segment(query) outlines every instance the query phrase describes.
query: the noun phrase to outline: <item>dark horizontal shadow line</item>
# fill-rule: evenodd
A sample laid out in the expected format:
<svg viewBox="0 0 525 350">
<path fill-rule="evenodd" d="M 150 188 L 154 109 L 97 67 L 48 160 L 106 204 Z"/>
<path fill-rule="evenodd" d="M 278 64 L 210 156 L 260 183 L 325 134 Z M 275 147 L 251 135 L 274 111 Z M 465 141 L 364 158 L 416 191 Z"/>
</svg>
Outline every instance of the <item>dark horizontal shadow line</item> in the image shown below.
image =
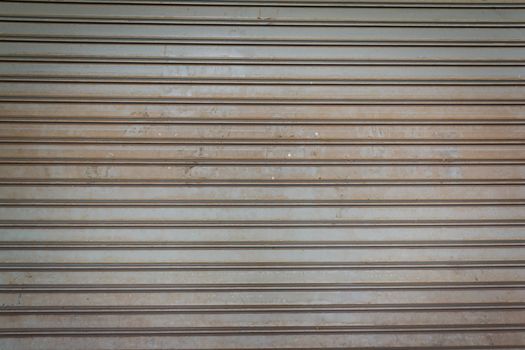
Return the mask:
<svg viewBox="0 0 525 350">
<path fill-rule="evenodd" d="M 448 249 L 458 248 L 462 249 L 475 248 L 487 248 L 518 247 L 525 246 L 525 240 L 513 240 L 501 239 L 499 240 L 444 240 L 424 241 L 416 240 L 394 241 L 278 241 L 203 241 L 199 242 L 179 241 L 146 241 L 140 242 L 134 241 L 130 242 L 100 241 L 87 242 L 65 241 L 6 241 L 0 242 L 0 249 L 33 250 L 68 250 L 72 249 L 83 250 L 137 250 L 144 249 L 148 250 L 155 249 L 192 250 L 267 249 L 382 249 L 435 249 L 439 248 Z"/>
<path fill-rule="evenodd" d="M 180 84 L 203 85 L 267 85 L 286 86 L 290 85 L 323 86 L 339 85 L 350 86 L 360 86 L 364 85 L 383 86 L 433 86 L 437 85 L 444 86 L 518 86 L 525 85 L 524 79 L 416 79 L 320 79 L 316 78 L 310 79 L 304 78 L 296 79 L 274 78 L 248 78 L 244 77 L 234 78 L 221 78 L 207 77 L 193 78 L 161 77 L 157 76 L 145 77 L 120 76 L 116 77 L 108 76 L 50 76 L 28 75 L 1 75 L 0 82 L 67 83 L 106 84 Z"/>
<path fill-rule="evenodd" d="M 9 165 L 13 164 L 22 165 L 30 165 L 35 164 L 51 166 L 56 165 L 100 165 L 123 166 L 157 166 L 168 165 L 176 167 L 214 166 L 219 167 L 240 166 L 253 167 L 264 166 L 299 167 L 303 166 L 320 167 L 324 166 L 328 167 L 343 166 L 348 167 L 353 166 L 357 167 L 368 166 L 372 167 L 391 166 L 401 167 L 416 166 L 449 167 L 452 166 L 476 166 L 499 165 L 503 166 L 512 165 L 525 165 L 525 160 L 517 159 L 504 159 L 500 160 L 480 159 L 447 159 L 437 160 L 427 159 L 415 160 L 385 159 L 381 160 L 335 159 L 322 159 L 318 160 L 314 159 L 294 160 L 290 159 L 258 160 L 241 159 L 237 160 L 227 159 L 189 159 L 185 160 L 169 159 L 95 159 L 73 158 L 0 158 L 0 165 Z"/>
<path fill-rule="evenodd" d="M 282 38 L 278 39 L 234 38 L 198 38 L 176 37 L 172 38 L 150 37 L 122 37 L 100 36 L 81 36 L 11 35 L 0 35 L 0 42 L 29 42 L 52 43 L 74 43 L 97 44 L 123 44 L 146 45 L 175 45 L 179 44 L 190 45 L 226 45 L 275 46 L 279 47 L 288 46 L 311 46 L 342 47 L 364 46 L 385 47 L 498 47 L 525 47 L 525 41 L 511 40 L 494 40 L 490 41 L 484 40 L 378 40 L 374 39 L 352 40 L 336 40 L 290 39 Z"/>
<path fill-rule="evenodd" d="M 513 59 L 511 60 L 503 58 L 497 59 L 465 59 L 461 60 L 420 58 L 416 59 L 332 59 L 328 58 L 306 59 L 284 59 L 274 58 L 270 59 L 260 58 L 219 58 L 191 57 L 181 58 L 123 56 L 105 56 L 95 55 L 87 56 L 65 55 L 0 55 L 0 62 L 31 62 L 35 63 L 44 62 L 75 63 L 109 63 L 132 64 L 168 65 L 173 64 L 191 64 L 200 65 L 204 64 L 225 65 L 266 65 L 271 66 L 288 65 L 329 66 L 448 66 L 525 66 L 525 59 Z"/>
<path fill-rule="evenodd" d="M 484 346 L 461 346 L 436 346 L 412 347 L 389 347 L 387 348 L 379 346 L 380 347 L 370 347 L 348 348 L 349 347 L 342 348 L 338 347 L 322 348 L 314 348 L 310 347 L 306 348 L 278 348 L 280 347 L 272 348 L 258 348 L 258 350 L 349 350 L 353 349 L 366 350 L 523 350 L 523 347 L 519 346 L 492 346 L 488 347 Z M 214 350 L 246 350 L 239 348 L 214 348 Z M 184 350 L 199 350 L 201 349 L 190 348 L 192 349 L 187 348 Z M 138 350 L 150 350 L 148 349 L 135 349 Z M 170 349 L 160 349 L 163 350 L 172 350 Z"/>
<path fill-rule="evenodd" d="M 88 221 L 68 220 L 0 220 L 0 228 L 31 227 L 143 227 L 256 227 L 366 227 L 422 227 L 433 226 L 437 227 L 444 226 L 470 227 L 487 226 L 512 226 L 516 227 L 525 225 L 525 220 L 519 219 L 512 219 L 490 220 L 481 219 L 475 220 L 342 220 L 261 220 L 257 221 L 243 220 L 202 220 L 198 221 L 180 220 L 128 220 L 122 221 L 112 220 L 92 220 Z"/>
<path fill-rule="evenodd" d="M 100 16 L 48 16 L 36 17 L 20 15 L 5 15 L 0 17 L 0 22 L 50 23 L 68 23 L 79 24 L 83 23 L 92 24 L 129 24 L 174 25 L 186 25 L 190 26 L 209 25 L 232 26 L 284 26 L 307 27 L 387 27 L 404 28 L 408 27 L 431 28 L 518 28 L 525 27 L 525 21 L 454 21 L 436 20 L 404 21 L 391 21 L 385 20 L 379 21 L 355 20 L 343 21 L 339 20 L 293 19 L 253 18 L 235 18 L 219 17 L 215 18 L 197 17 L 178 17 L 166 18 L 150 16 L 146 17 L 131 16 L 122 17 Z"/>
<path fill-rule="evenodd" d="M 444 184 L 445 186 L 466 187 L 470 188 L 474 187 L 478 188 L 482 186 L 496 186 L 496 188 L 501 186 L 515 188 L 519 190 L 525 183 L 497 183 L 484 182 L 480 183 L 462 183 Z M 73 184 L 73 186 L 84 187 L 95 187 L 99 186 L 103 188 L 107 186 L 125 189 L 128 188 L 142 187 L 147 188 L 153 185 L 148 183 L 144 184 L 135 183 L 117 184 L 119 183 L 109 184 L 105 182 L 99 184 L 95 183 L 86 184 L 82 182 L 78 184 Z M 205 188 L 210 186 L 225 187 L 229 187 L 230 185 L 219 184 L 217 185 L 206 183 L 202 184 L 198 184 L 191 182 L 193 183 L 182 184 L 176 185 L 181 188 L 187 187 L 194 188 Z M 284 186 L 292 188 L 301 188 L 305 185 L 301 183 L 297 184 L 292 183 L 292 184 L 283 185 L 282 183 L 269 183 L 262 185 L 269 189 L 278 189 Z M 41 182 L 34 183 L 28 185 L 26 179 L 19 184 L 13 184 L 5 182 L 0 182 L 0 185 L 8 187 L 27 186 L 40 186 Z M 380 188 L 384 186 L 391 186 L 393 185 L 386 185 L 383 183 L 370 183 L 368 184 L 361 184 L 355 185 L 361 187 L 373 187 Z M 241 183 L 239 184 L 234 184 L 231 186 L 252 187 L 256 188 L 262 186 L 258 183 L 254 184 Z M 437 184 L 416 183 L 407 184 L 411 186 L 440 186 L 441 182 Z M 326 184 L 318 187 L 343 187 L 347 185 L 344 183 L 342 184 Z M 71 185 L 67 183 L 60 184 L 53 182 L 48 186 L 55 186 L 67 188 Z M 393 186 L 406 186 L 406 184 L 398 184 L 402 181 L 397 181 Z"/>
<path fill-rule="evenodd" d="M 400 1 L 396 2 L 376 1 L 367 2 L 359 1 L 269 1 L 232 0 L 212 1 L 186 0 L 177 0 L 168 2 L 157 0 L 61 0 L 57 1 L 51 0 L 10 0 L 10 2 L 33 3 L 86 4 L 98 4 L 143 5 L 161 5 L 168 6 L 173 5 L 212 6 L 239 6 L 254 7 L 263 5 L 271 7 L 322 7 L 345 8 L 406 8 L 429 9 L 455 8 L 476 9 L 518 9 L 525 8 L 525 4 L 518 3 L 484 2 L 475 3 L 469 2 L 447 2 L 423 3 L 415 1 Z"/>
<path fill-rule="evenodd" d="M 457 346 L 437 346 L 399 347 L 395 346 L 386 348 L 381 346 L 377 347 L 376 346 L 368 347 L 370 346 L 355 348 L 342 347 L 318 348 L 313 347 L 303 348 L 283 348 L 277 347 L 271 348 L 258 348 L 258 350 L 349 350 L 353 349 L 366 350 L 523 350 L 523 346 L 502 346 L 496 345 L 488 347 L 489 346 L 468 346 L 461 345 Z M 246 350 L 239 348 L 214 348 L 214 350 Z M 200 349 L 192 348 L 190 349 L 186 348 L 185 350 L 202 350 Z M 134 349 L 137 350 L 150 350 L 148 349 Z M 170 349 L 160 349 L 163 350 L 172 350 Z"/>
<path fill-rule="evenodd" d="M 85 137 L 16 137 L 0 136 L 0 143 L 9 144 L 106 144 L 139 145 L 161 144 L 166 145 L 206 145 L 235 146 L 239 145 L 248 146 L 269 146 L 294 145 L 303 146 L 311 145 L 318 146 L 341 146 L 348 145 L 371 146 L 393 146 L 397 145 L 401 146 L 452 145 L 456 146 L 469 145 L 490 145 L 494 146 L 505 145 L 525 145 L 525 138 L 485 139 L 460 138 L 452 139 L 434 139 L 430 138 L 424 139 L 407 138 L 393 139 L 382 138 L 358 139 L 327 139 L 312 139 L 277 138 L 279 137 L 265 139 L 261 138 L 211 138 L 207 137 L 197 138 L 173 138 L 119 137 L 105 138 Z M 280 159 L 292 163 L 297 159 Z M 349 163 L 353 160 L 333 160 L 336 161 Z M 112 159 L 100 159 L 100 161 L 112 161 Z M 238 160 L 242 162 L 250 160 Z M 126 161 L 133 161 L 131 158 Z"/>
<path fill-rule="evenodd" d="M 164 313 L 169 314 L 214 314 L 249 313 L 330 313 L 353 312 L 359 313 L 364 312 L 370 313 L 375 312 L 397 312 L 401 313 L 414 312 L 498 312 L 525 309 L 525 303 L 510 303 L 434 303 L 420 304 L 416 303 L 408 304 L 275 304 L 261 304 L 251 305 L 247 304 L 233 305 L 150 305 L 142 306 L 130 305 L 114 306 L 110 305 L 98 306 L 4 306 L 0 308 L 0 314 L 7 315 L 73 314 L 77 315 L 88 314 L 156 314 Z"/>
<path fill-rule="evenodd" d="M 40 116 L 5 116 L 0 118 L 0 123 L 15 123 L 64 124 L 69 124 L 73 125 L 82 124 L 122 125 L 133 124 L 190 125 L 194 124 L 201 125 L 231 125 L 233 124 L 244 125 L 343 125 L 436 125 L 525 125 L 525 119 L 451 119 L 447 120 L 441 119 L 379 119 L 375 120 L 371 119 L 355 119 L 351 120 L 347 119 L 287 119 L 281 118 L 269 119 L 265 118 L 253 119 L 242 119 L 234 118 L 228 119 L 206 118 L 171 118 L 167 117 L 159 118 L 133 118 L 111 117 L 86 117 L 82 116 L 66 117 Z"/>
<path fill-rule="evenodd" d="M 199 284 L 0 284 L 0 293 L 127 293 L 200 292 L 238 292 L 313 291 L 394 291 L 415 290 L 419 291 L 474 290 L 506 290 L 525 289 L 525 281 L 500 281 L 496 282 L 401 282 L 349 283 L 233 283 Z"/>
<path fill-rule="evenodd" d="M 136 327 L 104 328 L 0 328 L 0 337 L 45 337 L 68 336 L 147 336 L 201 336 L 218 335 L 273 335 L 302 334 L 374 334 L 397 333 L 467 333 L 500 332 L 525 332 L 525 324 L 505 324 L 473 324 L 435 325 L 363 325 L 341 326 L 257 326 L 231 327 L 146 327 L 142 328 Z"/>
<path fill-rule="evenodd" d="M 317 106 L 328 105 L 333 106 L 356 105 L 370 105 L 393 106 L 401 105 L 406 106 L 436 105 L 443 106 L 462 106 L 466 105 L 481 106 L 506 106 L 517 105 L 521 106 L 525 105 L 525 100 L 521 99 L 438 99 L 336 99 L 288 99 L 268 98 L 246 99 L 200 98 L 147 98 L 139 97 L 135 98 L 123 97 L 87 97 L 83 96 L 73 97 L 51 96 L 53 97 L 27 96 L 0 96 L 0 102 L 23 103 L 56 103 L 79 104 L 115 104 L 119 105 L 126 104 L 160 105 L 211 105 L 215 106 L 224 105 L 264 105 L 285 106 L 289 105 L 302 106 Z"/>
<path fill-rule="evenodd" d="M 0 207 L 121 207 L 255 207 L 344 207 L 365 207 L 369 206 L 378 207 L 396 207 L 427 206 L 431 207 L 436 206 L 470 206 L 474 207 L 479 206 L 520 206 L 525 205 L 525 199 L 459 199 L 427 200 L 423 199 L 377 200 L 321 200 L 310 199 L 270 200 L 263 199 L 245 200 L 215 200 L 211 199 L 179 200 L 159 200 L 137 199 L 121 200 L 117 199 L 103 200 L 61 199 L 12 199 L 0 198 Z"/>
<path fill-rule="evenodd" d="M 368 186 L 372 185 L 377 186 L 403 186 L 410 185 L 414 186 L 429 185 L 438 186 L 453 185 L 457 186 L 472 185 L 498 186 L 505 185 L 525 185 L 525 179 L 474 179 L 470 180 L 458 179 L 447 179 L 425 180 L 418 179 L 406 180 L 390 180 L 386 179 L 380 180 L 233 180 L 229 179 L 219 180 L 157 180 L 149 179 L 143 180 L 121 179 L 28 179 L 0 178 L 0 186 L 35 186 L 39 185 L 44 186 L 62 186 L 66 185 L 73 186 L 161 186 L 221 186 L 225 187 L 240 186 L 294 186 L 298 187 L 307 186 Z"/>
<path fill-rule="evenodd" d="M 472 269 L 525 269 L 525 261 L 515 260 L 495 261 L 429 261 L 399 262 L 395 261 L 375 262 L 270 262 L 241 262 L 237 263 L 217 262 L 157 263 L 0 263 L 0 271 L 129 271 L 231 271 L 254 270 L 275 271 L 298 270 L 312 270 L 316 271 L 331 270 L 410 270 Z"/>
</svg>

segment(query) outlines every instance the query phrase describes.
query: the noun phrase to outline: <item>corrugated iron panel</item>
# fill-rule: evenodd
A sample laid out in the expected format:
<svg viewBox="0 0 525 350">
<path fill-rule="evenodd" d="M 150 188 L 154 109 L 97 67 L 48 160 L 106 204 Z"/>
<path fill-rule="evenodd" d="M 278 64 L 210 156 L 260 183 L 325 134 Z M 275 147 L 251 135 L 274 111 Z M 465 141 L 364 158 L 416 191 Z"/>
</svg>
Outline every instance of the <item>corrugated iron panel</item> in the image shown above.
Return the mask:
<svg viewBox="0 0 525 350">
<path fill-rule="evenodd" d="M 515 0 L 481 1 L 260 0 L 19 0 L 0 3 L 0 349 L 342 349 L 513 350 L 525 348 L 525 2 Z"/>
</svg>

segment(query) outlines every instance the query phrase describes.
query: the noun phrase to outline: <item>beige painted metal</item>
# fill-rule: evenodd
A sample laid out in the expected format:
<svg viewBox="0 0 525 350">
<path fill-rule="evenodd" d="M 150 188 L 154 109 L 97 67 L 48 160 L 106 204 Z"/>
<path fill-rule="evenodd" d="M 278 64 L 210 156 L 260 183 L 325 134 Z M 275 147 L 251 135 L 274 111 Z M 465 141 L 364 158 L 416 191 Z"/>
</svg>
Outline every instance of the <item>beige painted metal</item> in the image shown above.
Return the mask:
<svg viewBox="0 0 525 350">
<path fill-rule="evenodd" d="M 0 349 L 96 350 L 109 349 L 339 349 L 514 350 L 525 348 L 525 3 L 517 0 L 332 0 L 171 0 L 20 0 L 0 2 Z"/>
</svg>

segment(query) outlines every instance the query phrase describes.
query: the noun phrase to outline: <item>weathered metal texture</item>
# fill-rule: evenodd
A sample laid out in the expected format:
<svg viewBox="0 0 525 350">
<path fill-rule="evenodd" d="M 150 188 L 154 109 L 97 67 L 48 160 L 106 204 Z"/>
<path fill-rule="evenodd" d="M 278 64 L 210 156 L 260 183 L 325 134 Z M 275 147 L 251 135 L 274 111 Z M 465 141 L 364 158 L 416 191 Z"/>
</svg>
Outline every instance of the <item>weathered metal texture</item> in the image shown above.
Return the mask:
<svg viewBox="0 0 525 350">
<path fill-rule="evenodd" d="M 524 349 L 525 339 L 525 5 L 522 1 L 384 0 L 269 0 L 172 0 L 19 0 L 0 3 L 0 305 L 0 349 L 316 349 Z"/>
</svg>

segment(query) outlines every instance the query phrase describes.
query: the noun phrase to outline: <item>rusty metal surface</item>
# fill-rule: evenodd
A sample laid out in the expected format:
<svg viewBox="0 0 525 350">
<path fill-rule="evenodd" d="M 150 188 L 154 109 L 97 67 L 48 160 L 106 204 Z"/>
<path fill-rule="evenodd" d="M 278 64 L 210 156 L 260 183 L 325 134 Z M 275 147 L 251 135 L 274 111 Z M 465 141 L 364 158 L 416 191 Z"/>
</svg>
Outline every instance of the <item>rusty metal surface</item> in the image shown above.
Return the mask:
<svg viewBox="0 0 525 350">
<path fill-rule="evenodd" d="M 513 350 L 525 348 L 525 3 L 517 0 L 478 1 L 426 0 L 271 0 L 172 0 L 20 0 L 0 2 L 0 349 L 96 350 L 109 349 L 339 349 Z"/>
</svg>

